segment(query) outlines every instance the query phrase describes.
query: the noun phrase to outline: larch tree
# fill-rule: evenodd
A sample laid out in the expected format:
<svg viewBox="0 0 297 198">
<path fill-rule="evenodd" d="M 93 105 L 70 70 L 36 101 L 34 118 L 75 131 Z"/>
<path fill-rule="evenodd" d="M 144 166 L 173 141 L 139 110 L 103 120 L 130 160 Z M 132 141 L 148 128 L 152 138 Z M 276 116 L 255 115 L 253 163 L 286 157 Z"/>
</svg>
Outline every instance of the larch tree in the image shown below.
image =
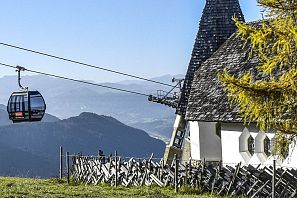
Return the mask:
<svg viewBox="0 0 297 198">
<path fill-rule="evenodd" d="M 240 110 L 240 114 L 244 119 L 246 123 L 255 122 L 260 129 L 265 132 L 272 130 L 276 133 L 276 135 L 273 153 L 279 157 L 283 157 L 288 150 L 290 145 L 295 145 L 297 137 L 297 0 L 257 0 L 258 4 L 264 8 L 265 18 L 258 25 L 243 23 L 236 19 L 234 19 L 238 28 L 238 36 L 245 41 L 245 46 L 250 45 L 251 49 L 250 58 L 255 57 L 259 60 L 259 64 L 256 69 L 257 73 L 246 72 L 240 76 L 231 75 L 227 70 L 218 74 L 218 78 L 224 86 L 232 105 L 238 106 Z"/>
</svg>

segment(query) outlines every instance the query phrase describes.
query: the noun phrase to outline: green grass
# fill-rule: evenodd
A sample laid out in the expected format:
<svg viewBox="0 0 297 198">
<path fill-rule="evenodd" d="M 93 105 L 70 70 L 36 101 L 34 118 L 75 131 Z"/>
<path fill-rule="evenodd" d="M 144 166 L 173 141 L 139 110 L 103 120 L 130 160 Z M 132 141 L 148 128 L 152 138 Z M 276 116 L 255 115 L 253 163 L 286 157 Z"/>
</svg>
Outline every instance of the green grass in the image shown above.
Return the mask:
<svg viewBox="0 0 297 198">
<path fill-rule="evenodd" d="M 91 185 L 77 184 L 73 182 L 69 185 L 63 180 L 55 179 L 38 179 L 18 178 L 0 177 L 0 197 L 86 197 L 119 198 L 126 198 L 130 197 L 137 198 L 141 197 L 158 198 L 169 198 L 173 197 L 180 198 L 217 198 L 217 196 L 205 195 L 207 194 L 202 195 L 197 191 L 193 190 L 181 189 L 179 193 L 177 194 L 174 193 L 174 189 L 169 188 L 149 187 L 124 187 L 120 186 L 116 188 L 110 186 L 106 184 L 96 185 L 98 186 Z"/>
</svg>

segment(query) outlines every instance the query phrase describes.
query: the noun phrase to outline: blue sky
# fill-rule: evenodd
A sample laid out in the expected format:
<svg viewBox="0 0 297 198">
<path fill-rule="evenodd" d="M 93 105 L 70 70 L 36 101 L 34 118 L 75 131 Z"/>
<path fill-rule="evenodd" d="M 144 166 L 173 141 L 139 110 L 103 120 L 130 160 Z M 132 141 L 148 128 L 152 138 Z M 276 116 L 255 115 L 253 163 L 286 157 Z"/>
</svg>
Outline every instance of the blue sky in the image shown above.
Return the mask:
<svg viewBox="0 0 297 198">
<path fill-rule="evenodd" d="M 0 41 L 33 49 L 73 59 L 148 78 L 168 74 L 184 74 L 186 71 L 202 11 L 205 1 L 196 0 L 68 0 L 8 0 L 0 2 L 1 9 L 0 16 L 1 31 L 0 36 Z M 92 80 L 98 82 L 113 82 L 123 80 L 128 78 L 59 61 L 0 46 L 0 62 L 16 65 L 21 65 L 33 69 L 74 78 Z M 261 18 L 256 0 L 240 0 L 241 6 L 247 22 Z M 15 74 L 13 70 L 0 67 L 0 76 Z"/>
</svg>

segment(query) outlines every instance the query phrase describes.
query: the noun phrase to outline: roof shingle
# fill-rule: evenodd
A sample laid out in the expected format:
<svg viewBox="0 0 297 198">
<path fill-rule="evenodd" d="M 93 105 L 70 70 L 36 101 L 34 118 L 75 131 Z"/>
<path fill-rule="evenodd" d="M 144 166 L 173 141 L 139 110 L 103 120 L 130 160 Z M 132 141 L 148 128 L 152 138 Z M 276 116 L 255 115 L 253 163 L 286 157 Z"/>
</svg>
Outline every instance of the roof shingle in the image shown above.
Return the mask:
<svg viewBox="0 0 297 198">
<path fill-rule="evenodd" d="M 232 17 L 235 16 L 240 20 L 244 21 L 244 17 L 240 8 L 239 1 L 237 0 L 206 0 L 206 4 L 200 21 L 199 28 L 192 53 L 192 56 L 190 61 L 185 79 L 176 113 L 180 115 L 185 115 L 192 83 L 194 76 L 195 71 L 199 68 L 201 64 L 211 56 L 236 30 L 236 27 L 234 21 L 233 23 Z"/>
<path fill-rule="evenodd" d="M 244 42 L 234 34 L 216 51 L 216 52 L 199 67 L 195 73 L 194 80 L 193 80 L 188 103 L 186 115 L 186 119 L 192 121 L 210 121 L 233 122 L 243 122 L 243 119 L 238 116 L 238 109 L 228 103 L 227 95 L 222 85 L 217 78 L 217 74 L 225 69 L 232 74 L 236 74 L 236 76 L 241 76 L 245 71 L 249 71 L 256 76 L 256 66 L 260 64 L 257 58 L 249 58 L 250 46 L 243 47 Z"/>
</svg>

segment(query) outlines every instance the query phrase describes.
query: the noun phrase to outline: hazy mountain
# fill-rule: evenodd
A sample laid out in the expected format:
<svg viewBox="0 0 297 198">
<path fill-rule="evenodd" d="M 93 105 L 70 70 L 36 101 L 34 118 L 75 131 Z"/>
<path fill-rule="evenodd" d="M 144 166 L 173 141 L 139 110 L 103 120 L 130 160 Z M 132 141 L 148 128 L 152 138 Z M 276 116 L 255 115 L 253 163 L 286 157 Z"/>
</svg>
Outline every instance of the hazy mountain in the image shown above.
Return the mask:
<svg viewBox="0 0 297 198">
<path fill-rule="evenodd" d="M 101 149 L 107 154 L 113 153 L 116 149 L 120 155 L 127 156 L 148 157 L 152 152 L 157 157 L 161 157 L 164 151 L 165 145 L 162 141 L 151 137 L 143 131 L 126 125 L 111 117 L 98 115 L 93 113 L 83 113 L 78 116 L 54 122 L 23 123 L 4 126 L 0 127 L 0 175 L 20 175 L 33 177 L 37 176 L 44 177 L 50 177 L 58 174 L 58 164 L 59 146 L 63 146 L 65 151 L 69 151 L 71 153 L 80 152 L 84 154 L 97 155 L 97 151 Z"/>
<path fill-rule="evenodd" d="M 57 117 L 47 113 L 45 113 L 43 118 L 41 122 L 56 122 L 61 120 Z"/>
<path fill-rule="evenodd" d="M 54 115 L 60 118 L 67 118 L 85 111 L 111 116 L 129 125 L 134 125 L 142 129 L 148 129 L 141 123 L 145 123 L 146 126 L 152 123 L 152 128 L 156 124 L 155 121 L 161 119 L 169 118 L 174 116 L 174 109 L 156 103 L 148 102 L 147 97 L 125 93 L 103 88 L 92 86 L 70 81 L 38 75 L 33 76 L 22 76 L 22 84 L 25 86 L 29 86 L 30 90 L 39 90 L 44 97 L 47 105 L 47 113 Z M 105 85 L 148 94 L 156 93 L 157 90 L 168 90 L 171 88 L 160 85 L 144 81 L 133 80 L 116 83 L 102 83 Z M 6 85 L 0 89 L 0 103 L 6 104 L 9 97 L 12 92 L 18 90 L 16 76 L 6 76 L 1 78 L 0 79 L 0 84 Z M 173 76 L 169 75 L 163 76 L 151 79 L 170 84 Z M 162 127 L 161 126 L 157 129 L 160 131 L 153 131 L 163 136 L 167 136 Z M 5 117 L 0 116 L 0 123 L 4 118 L 3 122 L 5 122 Z M 183 77 L 180 75 L 174 76 L 178 78 Z M 173 120 L 168 120 L 173 124 Z"/>
<path fill-rule="evenodd" d="M 171 75 L 167 74 L 169 75 L 158 76 L 160 77 L 151 78 L 150 80 L 154 80 L 155 81 L 164 83 L 168 84 L 172 84 L 172 80 L 173 78 L 178 79 L 184 79 L 184 75 L 179 74 L 177 75 Z M 151 85 L 151 83 L 147 81 L 139 80 L 126 80 L 117 82 L 119 84 L 132 85 L 130 84 Z"/>
<path fill-rule="evenodd" d="M 9 120 L 7 111 L 7 107 L 5 105 L 1 104 L 0 105 L 0 126 L 12 124 L 12 122 L 13 121 Z"/>
<path fill-rule="evenodd" d="M 149 133 L 152 137 L 155 137 L 164 141 L 165 142 L 169 142 L 170 139 L 172 134 L 174 121 L 175 117 L 174 116 L 166 118 L 150 121 L 145 122 L 141 122 L 131 123 L 131 126 L 137 128 L 142 129 Z"/>
</svg>

